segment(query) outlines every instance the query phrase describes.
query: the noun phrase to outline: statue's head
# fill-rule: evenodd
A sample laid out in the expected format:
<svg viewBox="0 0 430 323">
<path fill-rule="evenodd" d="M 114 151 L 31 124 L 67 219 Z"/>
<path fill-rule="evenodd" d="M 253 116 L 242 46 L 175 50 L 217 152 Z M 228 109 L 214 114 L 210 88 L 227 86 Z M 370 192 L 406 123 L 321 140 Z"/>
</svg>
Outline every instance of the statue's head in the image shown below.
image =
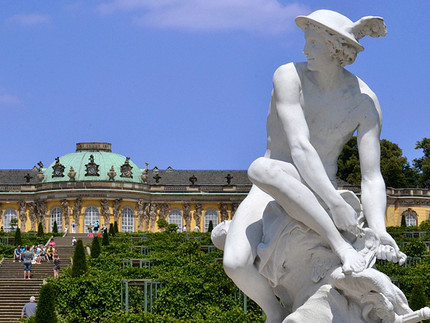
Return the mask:
<svg viewBox="0 0 430 323">
<path fill-rule="evenodd" d="M 386 27 L 383 18 L 379 17 L 367 16 L 362 18 L 356 22 L 353 22 L 342 14 L 329 10 L 318 10 L 306 16 L 298 16 L 295 20 L 297 25 L 306 33 L 307 30 L 311 30 L 322 36 L 332 57 L 338 61 L 341 66 L 352 64 L 355 60 L 357 53 L 364 50 L 362 45 L 357 41 L 365 36 L 378 37 L 386 35 Z"/>
</svg>

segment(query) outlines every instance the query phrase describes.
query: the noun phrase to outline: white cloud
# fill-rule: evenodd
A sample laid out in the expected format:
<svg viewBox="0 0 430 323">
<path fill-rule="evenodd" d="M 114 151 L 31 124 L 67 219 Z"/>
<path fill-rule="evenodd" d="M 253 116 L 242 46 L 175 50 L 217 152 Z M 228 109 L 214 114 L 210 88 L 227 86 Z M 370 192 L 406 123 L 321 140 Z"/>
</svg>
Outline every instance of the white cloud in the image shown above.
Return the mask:
<svg viewBox="0 0 430 323">
<path fill-rule="evenodd" d="M 18 14 L 10 17 L 6 20 L 10 23 L 12 23 L 25 26 L 31 26 L 43 24 L 48 24 L 52 21 L 49 15 L 35 14 Z"/>
<path fill-rule="evenodd" d="M 21 104 L 21 100 L 16 96 L 7 93 L 5 89 L 0 88 L 0 104 L 9 105 L 17 105 Z"/>
<path fill-rule="evenodd" d="M 113 0 L 98 6 L 97 10 L 102 16 L 122 12 L 132 14 L 134 23 L 141 25 L 159 28 L 171 28 L 198 31 L 214 31 L 219 30 L 223 31 L 234 30 L 257 31 L 267 33 L 278 33 L 289 29 L 293 24 L 294 17 L 300 14 L 305 14 L 310 11 L 307 7 L 298 3 L 281 4 L 278 0 Z"/>
</svg>

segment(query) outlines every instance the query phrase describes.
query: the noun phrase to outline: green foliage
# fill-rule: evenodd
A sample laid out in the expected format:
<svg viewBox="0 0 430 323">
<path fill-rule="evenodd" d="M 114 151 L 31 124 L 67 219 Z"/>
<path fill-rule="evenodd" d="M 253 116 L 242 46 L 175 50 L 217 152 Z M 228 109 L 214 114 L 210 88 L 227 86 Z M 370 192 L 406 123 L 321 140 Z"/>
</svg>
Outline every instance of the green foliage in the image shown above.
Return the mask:
<svg viewBox="0 0 430 323">
<path fill-rule="evenodd" d="M 414 240 L 408 243 L 403 249 L 406 254 L 410 257 L 422 257 L 426 251 L 428 249 L 427 248 L 424 242 L 420 240 L 416 239 L 414 239 Z"/>
<path fill-rule="evenodd" d="M 39 300 L 35 317 L 35 323 L 56 323 L 57 319 L 55 309 L 55 297 L 54 290 L 52 284 L 49 283 L 42 286 L 40 293 Z"/>
<path fill-rule="evenodd" d="M 54 233 L 58 233 L 58 228 L 57 223 L 58 222 L 54 221 L 53 229 L 52 232 Z"/>
<path fill-rule="evenodd" d="M 381 151 L 381 172 L 387 187 L 416 187 L 418 182 L 418 170 L 410 167 L 406 157 L 402 156 L 402 151 L 398 145 L 383 138 L 380 143 Z M 338 171 L 337 176 L 348 183 L 356 185 L 360 185 L 361 181 L 361 174 L 358 149 L 357 137 L 353 136 L 345 145 L 338 159 Z"/>
<path fill-rule="evenodd" d="M 116 220 L 114 223 L 114 229 L 115 233 L 119 233 L 118 224 Z"/>
<path fill-rule="evenodd" d="M 113 223 L 110 223 L 109 226 L 109 233 L 113 238 L 115 235 L 115 231 Z"/>
<path fill-rule="evenodd" d="M 41 222 L 40 221 L 38 225 L 38 229 L 37 236 L 38 236 L 40 237 L 44 235 L 44 233 L 43 226 Z"/>
<path fill-rule="evenodd" d="M 209 233 L 212 232 L 213 228 L 213 224 L 212 220 L 210 220 L 208 226 L 208 231 Z"/>
<path fill-rule="evenodd" d="M 55 285 L 56 295 L 56 307 L 61 321 L 72 322 L 98 322 L 102 318 L 110 317 L 114 313 L 120 313 L 120 278 L 113 272 L 97 272 L 97 275 L 85 275 L 76 278 L 72 278 L 65 275 L 59 279 L 51 279 L 49 283 Z M 106 322 L 113 322 L 108 320 Z"/>
<path fill-rule="evenodd" d="M 18 219 L 16 218 L 12 218 L 10 221 L 10 225 L 12 228 L 12 230 L 16 228 L 18 224 Z"/>
<path fill-rule="evenodd" d="M 158 220 L 157 223 L 158 228 L 162 231 L 160 232 L 164 232 L 167 226 L 168 226 L 168 222 L 164 219 L 162 218 Z"/>
<path fill-rule="evenodd" d="M 93 239 L 91 249 L 91 257 L 94 258 L 98 258 L 101 252 L 101 248 L 98 236 L 96 234 Z"/>
<path fill-rule="evenodd" d="M 401 227 L 404 228 L 406 227 L 406 217 L 404 214 L 401 218 Z"/>
<path fill-rule="evenodd" d="M 430 186 L 430 139 L 428 138 L 424 138 L 420 141 L 417 141 L 415 149 L 421 149 L 423 150 L 424 156 L 413 160 L 413 165 L 418 169 L 420 173 L 419 182 L 420 186 L 423 187 L 429 188 Z"/>
<path fill-rule="evenodd" d="M 107 230 L 103 230 L 102 242 L 102 246 L 106 246 L 109 245 L 109 234 L 108 236 Z"/>
<path fill-rule="evenodd" d="M 15 245 L 17 245 L 17 246 L 22 244 L 22 241 L 21 232 L 20 228 L 17 228 L 15 232 Z"/>
<path fill-rule="evenodd" d="M 177 232 L 178 228 L 177 224 L 175 224 L 171 223 L 173 224 L 168 224 L 166 230 L 167 233 L 173 233 Z"/>
<path fill-rule="evenodd" d="M 75 248 L 73 259 L 73 262 L 71 276 L 74 277 L 79 277 L 86 273 L 88 270 L 87 262 L 86 261 L 86 257 L 82 240 L 80 239 L 79 239 Z"/>
<path fill-rule="evenodd" d="M 423 288 L 423 284 L 421 281 L 417 281 L 414 286 L 412 290 L 411 295 L 409 299 L 409 306 L 410 306 L 412 310 L 418 310 L 422 308 L 427 306 L 428 302 L 428 300 Z"/>
</svg>

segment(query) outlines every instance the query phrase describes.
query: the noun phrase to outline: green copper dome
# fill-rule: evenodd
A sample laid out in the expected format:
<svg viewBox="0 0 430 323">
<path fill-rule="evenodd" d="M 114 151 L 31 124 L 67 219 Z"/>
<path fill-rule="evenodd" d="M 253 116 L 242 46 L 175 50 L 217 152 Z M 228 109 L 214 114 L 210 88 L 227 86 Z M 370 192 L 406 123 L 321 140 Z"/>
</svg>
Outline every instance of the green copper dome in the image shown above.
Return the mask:
<svg viewBox="0 0 430 323">
<path fill-rule="evenodd" d="M 127 182 L 142 183 L 141 177 L 142 171 L 138 166 L 127 157 L 116 153 L 111 153 L 111 143 L 78 143 L 76 151 L 57 158 L 48 168 L 43 169 L 44 178 L 42 183 L 68 181 L 110 181 Z"/>
</svg>

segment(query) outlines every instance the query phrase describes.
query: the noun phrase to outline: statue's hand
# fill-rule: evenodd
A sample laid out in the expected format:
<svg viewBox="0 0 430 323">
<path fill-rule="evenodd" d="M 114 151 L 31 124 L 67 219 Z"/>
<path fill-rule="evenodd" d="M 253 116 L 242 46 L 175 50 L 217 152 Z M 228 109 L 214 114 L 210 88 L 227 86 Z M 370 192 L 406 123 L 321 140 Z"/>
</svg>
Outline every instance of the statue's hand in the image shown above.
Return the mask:
<svg viewBox="0 0 430 323">
<path fill-rule="evenodd" d="M 383 232 L 379 232 L 378 235 L 380 239 L 380 245 L 378 248 L 376 255 L 378 259 L 387 260 L 394 263 L 398 262 L 401 266 L 405 263 L 407 256 L 401 252 L 397 244 L 391 236 L 385 231 Z"/>
<path fill-rule="evenodd" d="M 356 212 L 348 203 L 345 202 L 341 204 L 334 206 L 331 210 L 333 220 L 336 226 L 339 230 L 348 231 L 355 235 L 359 234 L 358 221 L 358 216 Z"/>
</svg>

